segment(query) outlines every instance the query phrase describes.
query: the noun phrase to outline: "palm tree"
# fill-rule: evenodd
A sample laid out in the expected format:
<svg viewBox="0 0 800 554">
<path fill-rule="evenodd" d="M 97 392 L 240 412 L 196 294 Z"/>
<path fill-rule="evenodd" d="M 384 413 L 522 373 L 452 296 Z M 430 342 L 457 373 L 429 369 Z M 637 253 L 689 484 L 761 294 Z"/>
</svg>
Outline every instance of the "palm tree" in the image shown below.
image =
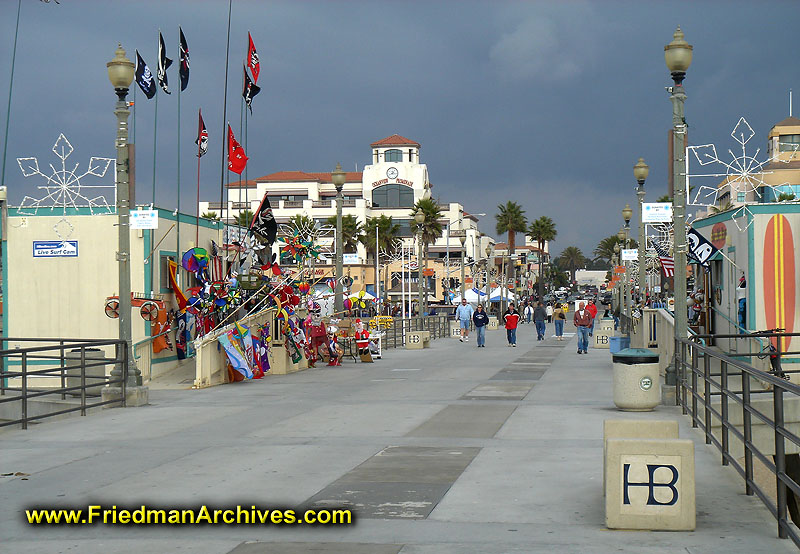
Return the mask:
<svg viewBox="0 0 800 554">
<path fill-rule="evenodd" d="M 620 248 L 624 248 L 621 242 L 616 235 L 612 235 L 601 240 L 595 248 L 593 252 L 596 260 L 601 260 L 606 262 L 610 265 L 612 263 L 612 259 L 615 255 L 614 247 L 618 244 Z"/>
<path fill-rule="evenodd" d="M 212 211 L 208 212 L 204 212 L 200 217 L 205 219 L 214 220 L 219 220 L 219 215 L 215 212 Z"/>
<path fill-rule="evenodd" d="M 412 217 L 410 225 L 412 233 L 416 234 L 420 232 L 424 250 L 422 263 L 427 267 L 428 251 L 429 245 L 442 236 L 443 230 L 441 223 L 438 222 L 441 217 L 441 210 L 437 202 L 430 198 L 422 198 L 415 204 L 411 213 Z M 422 212 L 426 218 L 421 224 L 417 224 L 413 217 L 417 212 Z M 422 285 L 421 282 L 418 286 Z"/>
<path fill-rule="evenodd" d="M 401 227 L 399 223 L 394 223 L 391 216 L 381 215 L 377 217 L 368 217 L 365 225 L 362 227 L 363 233 L 360 239 L 361 243 L 366 247 L 368 253 L 372 255 L 374 260 L 376 249 L 375 233 L 376 225 L 378 228 L 378 239 L 377 252 L 393 250 L 395 242 L 398 240 Z"/>
<path fill-rule="evenodd" d="M 586 259 L 579 248 L 574 246 L 569 246 L 563 250 L 559 257 L 561 264 L 568 268 L 571 276 L 571 283 L 574 284 L 576 280 L 576 269 L 585 265 Z"/>
<path fill-rule="evenodd" d="M 255 214 L 251 210 L 247 209 L 236 215 L 234 222 L 238 225 L 245 227 L 249 227 L 249 226 L 253 219 Z"/>
<path fill-rule="evenodd" d="M 544 248 L 546 242 L 550 242 L 554 240 L 557 234 L 555 224 L 552 219 L 546 216 L 541 216 L 530 224 L 528 231 L 528 235 L 533 240 L 537 242 L 539 250 L 539 287 L 538 289 L 539 297 L 542 298 L 544 293 L 543 290 L 544 280 L 543 265 L 545 253 Z"/>
<path fill-rule="evenodd" d="M 525 212 L 517 202 L 508 201 L 505 205 L 498 205 L 498 213 L 494 215 L 497 221 L 496 230 L 498 234 L 508 233 L 508 244 L 509 262 L 507 265 L 506 278 L 509 282 L 513 273 L 513 266 L 510 259 L 515 255 L 516 239 L 516 232 L 525 232 L 527 227 L 527 221 L 525 216 Z M 505 307 L 505 303 L 501 295 L 501 310 Z"/>
<path fill-rule="evenodd" d="M 721 213 L 729 210 L 733 208 L 734 206 L 730 200 L 728 200 L 725 205 L 717 206 L 712 206 L 711 208 L 713 213 L 718 214 L 716 213 Z"/>
<path fill-rule="evenodd" d="M 671 203 L 673 200 L 671 196 L 667 194 L 660 197 L 656 202 L 661 203 Z"/>
<path fill-rule="evenodd" d="M 794 193 L 781 192 L 777 199 L 778 202 L 790 201 L 794 201 L 796 197 Z"/>
<path fill-rule="evenodd" d="M 356 252 L 358 244 L 363 240 L 363 230 L 357 219 L 354 215 L 349 214 L 342 217 L 342 229 L 343 251 Z M 332 216 L 326 219 L 325 223 L 336 228 L 336 216 Z"/>
</svg>

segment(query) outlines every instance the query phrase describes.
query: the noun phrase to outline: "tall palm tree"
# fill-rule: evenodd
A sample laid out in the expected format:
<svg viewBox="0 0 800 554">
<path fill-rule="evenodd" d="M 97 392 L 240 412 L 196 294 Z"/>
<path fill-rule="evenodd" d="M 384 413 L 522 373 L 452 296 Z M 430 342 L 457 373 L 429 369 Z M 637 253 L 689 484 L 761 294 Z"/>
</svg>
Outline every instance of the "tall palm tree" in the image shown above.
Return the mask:
<svg viewBox="0 0 800 554">
<path fill-rule="evenodd" d="M 498 212 L 495 216 L 496 220 L 496 230 L 498 234 L 508 233 L 508 243 L 509 263 L 506 264 L 506 280 L 510 281 L 515 267 L 511 261 L 515 254 L 517 232 L 525 232 L 527 228 L 527 220 L 525 216 L 525 210 L 516 202 L 509 201 L 504 205 L 497 205 Z M 501 294 L 501 311 L 505 306 L 504 298 Z"/>
<path fill-rule="evenodd" d="M 381 215 L 377 217 L 368 217 L 365 225 L 362 227 L 363 233 L 360 241 L 366 248 L 368 253 L 372 255 L 374 260 L 376 254 L 375 233 L 376 225 L 378 228 L 378 239 L 377 252 L 385 251 L 389 251 L 394 247 L 395 241 L 399 238 L 400 228 L 400 224 L 394 222 L 391 216 Z"/>
<path fill-rule="evenodd" d="M 543 265 L 545 253 L 544 248 L 546 242 L 550 242 L 554 240 L 557 234 L 555 223 L 547 216 L 541 216 L 530 224 L 528 234 L 532 240 L 536 241 L 539 249 L 539 285 L 538 289 L 539 297 L 542 298 L 544 293 L 543 289 L 544 281 Z"/>
<path fill-rule="evenodd" d="M 733 208 L 734 206 L 730 200 L 729 200 L 723 205 L 717 206 L 713 206 L 711 207 L 712 213 L 721 213 L 729 210 Z"/>
<path fill-rule="evenodd" d="M 436 201 L 430 198 L 421 198 L 414 206 L 411 213 L 412 217 L 410 225 L 412 233 L 416 234 L 420 231 L 424 250 L 422 263 L 427 267 L 428 251 L 430 245 L 443 235 L 443 228 L 439 220 L 442 216 L 440 207 Z M 413 217 L 413 215 L 420 211 L 424 214 L 425 218 L 421 224 L 417 224 Z"/>
<path fill-rule="evenodd" d="M 595 261 L 603 261 L 610 265 L 613 257 L 615 254 L 614 247 L 617 243 L 622 248 L 626 248 L 624 241 L 620 241 L 616 235 L 616 234 L 605 238 L 600 241 L 593 251 Z M 638 243 L 634 238 L 629 238 L 629 248 L 638 248 Z"/>
<path fill-rule="evenodd" d="M 571 277 L 571 283 L 574 284 L 576 280 L 576 269 L 584 265 L 585 265 L 586 259 L 579 248 L 574 246 L 569 246 L 563 250 L 559 257 L 561 264 L 569 269 Z"/>
<path fill-rule="evenodd" d="M 245 227 L 249 227 L 249 226 L 253 219 L 255 214 L 250 210 L 248 209 L 241 212 L 236 216 L 234 220 L 236 224 Z"/>
<path fill-rule="evenodd" d="M 359 243 L 363 240 L 363 229 L 356 216 L 349 214 L 342 217 L 342 230 L 343 250 L 346 252 L 355 252 Z M 326 219 L 325 223 L 336 228 L 336 216 L 332 216 Z"/>
</svg>

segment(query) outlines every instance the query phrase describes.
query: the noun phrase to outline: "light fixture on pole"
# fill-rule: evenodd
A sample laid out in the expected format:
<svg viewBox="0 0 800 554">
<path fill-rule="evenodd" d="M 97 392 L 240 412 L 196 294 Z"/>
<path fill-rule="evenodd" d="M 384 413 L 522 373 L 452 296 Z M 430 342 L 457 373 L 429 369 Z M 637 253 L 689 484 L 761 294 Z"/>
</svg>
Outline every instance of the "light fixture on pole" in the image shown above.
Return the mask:
<svg viewBox="0 0 800 554">
<path fill-rule="evenodd" d="M 447 223 L 445 232 L 446 248 L 446 276 L 445 299 L 449 304 L 449 300 L 450 274 L 450 228 L 452 224 L 463 221 L 464 217 L 463 216 Z M 475 213 L 474 216 L 486 216 L 486 213 Z"/>
<path fill-rule="evenodd" d="M 623 254 L 621 253 L 621 259 L 624 269 L 621 292 L 621 312 L 623 316 L 627 313 L 628 306 L 627 303 L 628 299 L 627 292 L 629 284 L 628 281 L 628 263 Z M 625 226 L 622 226 L 616 237 L 620 240 L 621 245 L 621 249 L 627 249 L 627 232 Z M 621 319 L 621 331 L 626 334 L 627 324 L 624 316 Z"/>
<path fill-rule="evenodd" d="M 613 247 L 614 253 L 612 257 L 612 265 L 614 268 L 614 276 L 616 279 L 616 269 L 619 265 L 620 259 L 620 246 L 619 242 L 615 242 Z M 615 303 L 615 305 L 612 305 L 612 312 L 616 313 L 620 306 L 620 288 L 618 288 L 612 296 L 612 304 Z"/>
<path fill-rule="evenodd" d="M 638 252 L 639 274 L 639 294 L 640 304 L 643 305 L 646 298 L 646 249 L 647 245 L 645 233 L 645 225 L 643 219 L 643 205 L 645 194 L 644 184 L 649 173 L 649 167 L 644 161 L 641 156 L 633 168 L 635 178 L 638 184 L 637 193 L 639 208 L 639 241 Z M 640 347 L 644 348 L 644 337 L 642 333 L 641 337 L 642 343 Z"/>
<path fill-rule="evenodd" d="M 422 240 L 423 234 L 423 224 L 425 221 L 425 215 L 422 210 L 418 209 L 414 215 L 414 219 L 417 224 L 418 246 L 418 313 L 419 317 L 423 317 L 423 265 L 422 261 L 423 255 L 423 244 Z"/>
<path fill-rule="evenodd" d="M 119 264 L 119 338 L 127 343 L 127 366 L 124 376 L 122 370 L 115 367 L 111 374 L 116 378 L 126 378 L 127 395 L 131 397 L 131 387 L 147 390 L 142 384 L 141 374 L 136 365 L 132 348 L 130 245 L 130 193 L 128 147 L 128 118 L 130 113 L 126 99 L 130 85 L 134 76 L 134 64 L 126 57 L 126 53 L 120 43 L 115 52 L 115 57 L 107 65 L 108 76 L 118 98 L 114 110 L 117 119 L 116 150 L 116 204 L 118 223 L 118 251 L 116 257 Z M 136 400 L 135 404 L 146 403 L 146 399 L 141 403 L 141 397 Z"/>
<path fill-rule="evenodd" d="M 493 249 L 491 245 L 487 245 L 485 249 L 486 257 L 486 278 L 485 282 L 486 296 L 487 309 L 486 310 L 488 315 L 490 305 L 490 295 L 491 291 L 490 286 L 490 263 L 492 256 Z"/>
<path fill-rule="evenodd" d="M 685 152 L 686 124 L 684 112 L 685 94 L 682 83 L 692 61 L 693 47 L 686 42 L 682 30 L 678 27 L 673 36 L 673 40 L 664 47 L 666 64 L 675 85 L 667 88 L 673 108 L 673 183 L 674 257 L 675 267 L 674 278 L 675 358 L 665 373 L 665 385 L 676 385 L 676 374 L 677 362 L 680 351 L 677 341 L 688 336 L 686 275 L 687 255 L 685 200 L 686 178 Z"/>
<path fill-rule="evenodd" d="M 465 261 L 466 257 L 465 255 L 465 251 L 466 235 L 460 237 L 461 247 L 461 281 L 460 285 L 461 299 L 465 298 Z"/>
<path fill-rule="evenodd" d="M 336 191 L 336 263 L 335 269 L 336 273 L 334 313 L 340 314 L 344 311 L 343 302 L 343 290 L 342 286 L 343 268 L 343 240 L 342 217 L 342 210 L 343 202 L 342 191 L 346 178 L 346 174 L 342 169 L 339 162 L 331 175 Z"/>
</svg>

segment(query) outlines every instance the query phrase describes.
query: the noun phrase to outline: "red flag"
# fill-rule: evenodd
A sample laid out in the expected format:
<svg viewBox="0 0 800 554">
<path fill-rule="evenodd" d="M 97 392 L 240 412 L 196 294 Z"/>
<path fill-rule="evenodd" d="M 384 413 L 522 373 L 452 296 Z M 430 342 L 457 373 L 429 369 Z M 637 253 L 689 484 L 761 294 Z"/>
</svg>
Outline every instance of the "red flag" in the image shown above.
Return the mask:
<svg viewBox="0 0 800 554">
<path fill-rule="evenodd" d="M 253 76 L 253 82 L 257 83 L 260 71 L 260 65 L 259 58 L 257 53 L 251 36 L 248 31 L 248 38 L 249 42 L 247 60 L 247 67 L 249 67 Z"/>
<path fill-rule="evenodd" d="M 229 124 L 228 126 L 228 169 L 231 171 L 241 175 L 246 165 L 248 158 L 245 154 L 244 150 L 236 140 Z"/>
<path fill-rule="evenodd" d="M 208 147 L 208 133 L 203 120 L 201 110 L 199 110 L 199 123 L 198 136 L 195 142 L 198 146 L 198 151 L 197 158 L 201 157 L 207 153 Z"/>
</svg>

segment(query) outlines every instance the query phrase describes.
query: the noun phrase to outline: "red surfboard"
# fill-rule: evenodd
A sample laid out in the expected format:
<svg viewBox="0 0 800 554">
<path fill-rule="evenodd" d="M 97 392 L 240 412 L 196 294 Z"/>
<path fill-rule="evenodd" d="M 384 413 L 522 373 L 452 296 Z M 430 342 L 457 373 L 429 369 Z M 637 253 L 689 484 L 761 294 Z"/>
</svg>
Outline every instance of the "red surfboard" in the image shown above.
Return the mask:
<svg viewBox="0 0 800 554">
<path fill-rule="evenodd" d="M 763 279 L 765 311 L 767 328 L 784 328 L 786 333 L 792 333 L 795 318 L 796 300 L 796 285 L 795 253 L 791 228 L 787 219 L 782 214 L 776 214 L 769 220 L 764 237 L 763 268 Z M 781 341 L 781 352 L 786 352 L 789 348 L 791 337 L 783 337 Z M 773 339 L 773 345 L 777 347 L 777 341 Z"/>
</svg>

